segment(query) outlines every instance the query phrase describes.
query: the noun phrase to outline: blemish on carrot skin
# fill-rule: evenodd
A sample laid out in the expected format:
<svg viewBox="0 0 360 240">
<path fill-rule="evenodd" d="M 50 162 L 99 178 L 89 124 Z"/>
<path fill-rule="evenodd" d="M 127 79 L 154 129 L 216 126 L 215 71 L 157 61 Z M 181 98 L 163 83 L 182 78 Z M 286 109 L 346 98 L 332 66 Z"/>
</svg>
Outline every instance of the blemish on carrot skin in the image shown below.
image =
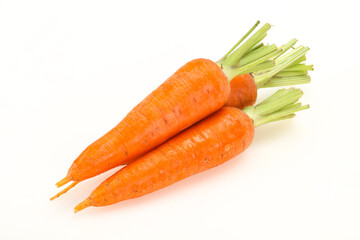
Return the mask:
<svg viewBox="0 0 360 240">
<path fill-rule="evenodd" d="M 164 118 L 164 121 L 167 126 L 168 124 L 168 120 Z"/>
<path fill-rule="evenodd" d="M 126 151 L 125 150 L 125 155 L 128 156 L 128 152 Z"/>
<path fill-rule="evenodd" d="M 207 93 L 210 94 L 210 90 L 208 89 L 206 89 Z"/>
</svg>

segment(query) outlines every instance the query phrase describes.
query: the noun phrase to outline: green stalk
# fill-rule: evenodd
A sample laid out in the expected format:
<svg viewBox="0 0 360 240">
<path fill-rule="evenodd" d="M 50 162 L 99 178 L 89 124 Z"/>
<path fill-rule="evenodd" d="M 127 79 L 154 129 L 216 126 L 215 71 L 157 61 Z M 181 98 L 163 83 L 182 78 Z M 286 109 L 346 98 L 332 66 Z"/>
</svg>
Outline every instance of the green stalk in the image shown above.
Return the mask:
<svg viewBox="0 0 360 240">
<path fill-rule="evenodd" d="M 269 82 L 262 86 L 262 88 L 277 87 L 295 85 L 306 84 L 311 82 L 311 80 L 310 76 L 306 75 L 301 75 L 303 76 L 284 77 L 273 77 Z"/>
<path fill-rule="evenodd" d="M 293 66 L 291 66 L 283 70 L 284 72 L 288 71 L 292 72 L 290 71 L 310 71 L 308 70 L 312 71 L 314 70 L 313 67 L 313 65 L 297 64 Z"/>
<path fill-rule="evenodd" d="M 230 66 L 230 67 L 225 65 L 223 66 L 222 67 L 223 72 L 224 72 L 230 82 L 234 77 L 244 74 L 251 72 L 248 70 L 250 70 L 255 67 L 259 67 L 259 63 L 260 64 L 266 61 L 277 54 L 282 51 L 279 49 L 262 57 L 242 67 L 240 67 L 234 68 Z"/>
<path fill-rule="evenodd" d="M 301 57 L 292 63 L 289 67 L 295 66 L 299 64 L 300 64 L 306 60 L 306 56 L 305 55 Z"/>
<path fill-rule="evenodd" d="M 292 48 L 297 41 L 297 39 L 292 39 L 286 44 L 281 46 L 279 49 L 283 50 L 282 51 L 273 57 L 272 56 L 272 60 L 276 61 L 277 64 L 275 65 L 278 65 L 285 60 L 291 56 L 291 53 L 285 53 L 291 48 Z M 269 71 L 271 69 L 264 69 L 264 70 L 256 72 L 256 75 L 261 75 Z M 281 58 L 283 59 L 282 61 L 276 60 L 281 56 L 285 56 L 283 55 L 288 56 L 285 58 Z"/>
<path fill-rule="evenodd" d="M 267 23 L 254 33 L 253 32 L 259 24 L 258 20 L 253 27 L 217 62 L 217 64 L 223 71 L 230 82 L 236 76 L 252 72 L 257 88 L 275 86 L 293 85 L 307 83 L 311 80 L 307 75 L 307 71 L 310 70 L 308 65 L 301 66 L 300 63 L 305 60 L 305 54 L 308 48 L 301 46 L 291 51 L 287 51 L 290 49 L 296 44 L 297 39 L 292 39 L 287 43 L 278 48 L 274 44 L 270 45 L 265 45 L 261 42 L 266 36 L 268 31 L 271 27 L 271 25 Z"/>
<path fill-rule="evenodd" d="M 288 52 L 279 57 L 276 60 L 279 64 L 284 62 L 285 61 L 292 55 L 294 50 L 289 52 Z M 305 54 L 302 58 L 298 58 L 297 61 L 293 61 L 292 64 L 298 64 L 306 60 Z M 303 46 L 300 46 L 295 49 L 295 50 L 301 48 L 303 48 Z"/>
<path fill-rule="evenodd" d="M 251 44 L 247 49 L 245 48 L 244 47 L 244 51 L 239 59 L 243 58 L 241 57 L 247 54 L 255 47 L 260 44 L 261 44 L 261 42 L 267 35 L 266 31 L 265 33 L 262 34 L 256 39 Z M 233 64 L 234 64 L 237 62 L 235 61 Z"/>
<path fill-rule="evenodd" d="M 271 28 L 270 24 L 267 23 L 262 27 L 238 48 L 234 50 L 231 54 L 225 57 L 225 59 L 218 61 L 218 64 L 223 65 L 233 65 L 237 64 L 243 55 L 245 54 L 255 46 L 263 39 L 265 38 L 267 31 Z"/>
<path fill-rule="evenodd" d="M 295 116 L 295 112 L 303 110 L 309 108 L 309 105 L 302 105 L 296 102 L 302 97 L 303 93 L 300 89 L 291 88 L 289 89 L 283 89 L 279 90 L 258 105 L 245 107 L 243 110 L 253 121 L 255 127 L 268 123 L 282 120 L 291 118 Z"/>
<path fill-rule="evenodd" d="M 283 71 L 275 75 L 274 77 L 292 77 L 296 76 L 307 75 L 308 73 L 308 71 L 306 70 L 304 71 Z"/>
<path fill-rule="evenodd" d="M 236 65 L 236 67 L 238 66 L 240 67 L 248 64 L 270 53 L 277 50 L 277 46 L 275 44 L 271 44 L 273 45 L 262 46 L 254 50 L 243 56 L 240 60 L 239 64 Z"/>
<path fill-rule="evenodd" d="M 260 43 L 256 45 L 250 50 L 252 51 L 258 49 L 260 47 L 264 46 L 264 44 L 262 43 Z"/>
<path fill-rule="evenodd" d="M 232 53 L 234 49 L 236 49 L 239 44 L 247 38 L 260 23 L 260 21 L 257 21 L 254 25 L 240 40 L 224 55 L 218 62 L 217 62 L 220 66 L 224 60 Z"/>
<path fill-rule="evenodd" d="M 302 57 L 308 50 L 310 49 L 302 46 L 300 46 L 298 47 L 292 51 L 286 54 L 285 53 L 286 58 L 285 59 L 282 55 L 277 59 L 280 60 L 275 62 L 276 66 L 269 71 L 265 73 L 260 74 L 260 75 L 255 73 L 254 75 L 254 79 L 257 87 L 260 88 L 268 82 L 270 81 L 270 79 L 280 72 L 288 67 L 295 61 Z"/>
<path fill-rule="evenodd" d="M 295 39 L 292 39 L 287 43 L 286 44 L 281 46 L 280 49 L 282 49 L 282 54 L 279 55 L 274 58 L 274 60 L 278 58 L 280 56 L 285 53 L 291 48 L 295 45 L 298 40 L 294 38 Z"/>
<path fill-rule="evenodd" d="M 247 72 L 248 71 L 250 73 L 260 71 L 267 69 L 269 69 L 275 66 L 275 61 L 273 60 L 267 60 L 251 68 L 248 68 Z"/>
</svg>

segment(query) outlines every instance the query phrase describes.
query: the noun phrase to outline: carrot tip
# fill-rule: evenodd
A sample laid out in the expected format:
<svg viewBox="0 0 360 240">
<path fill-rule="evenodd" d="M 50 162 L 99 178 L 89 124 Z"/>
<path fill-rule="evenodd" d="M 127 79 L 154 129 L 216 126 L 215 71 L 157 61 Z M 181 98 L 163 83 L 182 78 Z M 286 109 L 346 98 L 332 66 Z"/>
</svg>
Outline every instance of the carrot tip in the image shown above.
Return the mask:
<svg viewBox="0 0 360 240">
<path fill-rule="evenodd" d="M 71 178 L 67 176 L 61 180 L 60 181 L 56 183 L 56 185 L 58 188 L 66 184 L 71 181 Z"/>
<path fill-rule="evenodd" d="M 49 199 L 51 200 L 51 201 L 59 197 L 68 191 L 72 188 L 76 186 L 79 182 L 78 181 L 74 181 L 74 182 L 64 189 Z"/>
<path fill-rule="evenodd" d="M 74 213 L 76 213 L 83 210 L 84 209 L 90 206 L 90 203 L 89 199 L 87 199 L 77 205 L 74 209 Z"/>
</svg>

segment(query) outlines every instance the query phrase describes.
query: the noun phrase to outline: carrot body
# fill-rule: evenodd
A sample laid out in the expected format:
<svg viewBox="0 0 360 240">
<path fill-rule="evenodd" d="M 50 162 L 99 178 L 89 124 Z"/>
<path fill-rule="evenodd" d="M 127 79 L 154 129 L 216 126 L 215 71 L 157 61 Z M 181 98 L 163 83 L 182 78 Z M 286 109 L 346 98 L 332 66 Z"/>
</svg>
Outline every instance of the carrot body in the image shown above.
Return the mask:
<svg viewBox="0 0 360 240">
<path fill-rule="evenodd" d="M 224 73 L 215 63 L 210 60 L 204 59 L 196 59 L 187 63 L 177 71 L 133 109 L 127 115 L 117 126 L 86 148 L 74 162 L 70 168 L 66 177 L 58 186 L 60 186 L 69 181 L 81 181 L 95 176 L 115 167 L 129 162 L 153 149 L 181 131 L 219 109 L 224 105 L 229 95 L 230 89 L 228 80 Z"/>
<path fill-rule="evenodd" d="M 79 211 L 89 206 L 104 206 L 116 203 L 127 199 L 136 198 L 163 188 L 190 176 L 217 166 L 229 160 L 242 152 L 251 144 L 254 134 L 254 126 L 252 120 L 244 113 L 238 109 L 225 107 L 188 129 L 184 131 L 160 146 L 123 168 L 99 185 L 84 202 L 80 203 L 74 210 Z"/>
<path fill-rule="evenodd" d="M 236 108 L 242 109 L 247 106 L 251 106 L 255 104 L 257 97 L 257 88 L 255 82 L 253 78 L 250 74 L 244 74 L 237 76 L 230 81 L 230 88 L 231 88 L 229 97 L 226 102 L 225 106 L 234 107 L 238 107 Z"/>
</svg>

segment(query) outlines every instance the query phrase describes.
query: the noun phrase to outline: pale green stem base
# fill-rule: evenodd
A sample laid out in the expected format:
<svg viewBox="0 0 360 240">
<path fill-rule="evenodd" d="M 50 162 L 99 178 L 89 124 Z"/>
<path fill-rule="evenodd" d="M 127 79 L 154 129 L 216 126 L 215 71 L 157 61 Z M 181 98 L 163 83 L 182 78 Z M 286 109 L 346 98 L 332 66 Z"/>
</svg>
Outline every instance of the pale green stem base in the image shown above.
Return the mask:
<svg viewBox="0 0 360 240">
<path fill-rule="evenodd" d="M 266 69 L 275 65 L 275 62 L 268 59 L 277 57 L 281 52 L 275 45 L 265 45 L 260 43 L 266 36 L 267 32 L 271 27 L 271 25 L 267 23 L 251 36 L 251 34 L 259 24 L 258 20 L 255 25 L 217 62 L 218 66 L 223 70 L 229 81 L 230 81 L 236 76 L 254 71 L 258 71 Z M 243 43 L 242 43 L 247 37 L 248 39 Z"/>
<path fill-rule="evenodd" d="M 249 106 L 244 108 L 243 110 L 253 121 L 255 127 L 268 123 L 282 120 L 291 118 L 295 116 L 295 112 L 303 110 L 309 108 L 309 105 L 302 105 L 296 102 L 302 97 L 303 93 L 300 89 L 291 88 L 289 89 L 283 89 L 279 90 L 268 98 L 259 104 L 255 106 Z"/>
</svg>

